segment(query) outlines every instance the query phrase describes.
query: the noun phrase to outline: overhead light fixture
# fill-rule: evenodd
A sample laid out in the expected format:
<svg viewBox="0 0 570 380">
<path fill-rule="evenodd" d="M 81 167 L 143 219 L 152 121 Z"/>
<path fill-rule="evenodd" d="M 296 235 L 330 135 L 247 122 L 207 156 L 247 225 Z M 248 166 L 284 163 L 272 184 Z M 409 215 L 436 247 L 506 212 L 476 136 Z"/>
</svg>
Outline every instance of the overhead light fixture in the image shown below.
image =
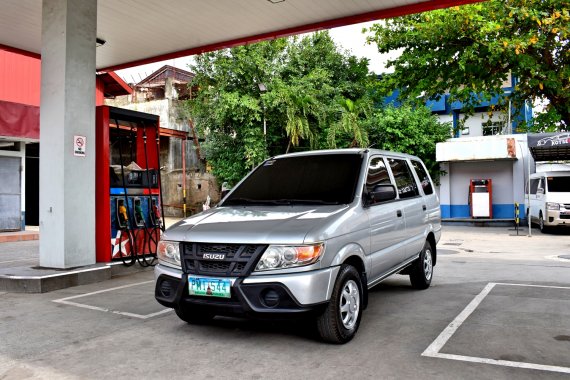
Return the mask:
<svg viewBox="0 0 570 380">
<path fill-rule="evenodd" d="M 98 47 L 103 46 L 106 42 L 106 40 L 100 38 L 96 38 L 96 47 Z"/>
</svg>

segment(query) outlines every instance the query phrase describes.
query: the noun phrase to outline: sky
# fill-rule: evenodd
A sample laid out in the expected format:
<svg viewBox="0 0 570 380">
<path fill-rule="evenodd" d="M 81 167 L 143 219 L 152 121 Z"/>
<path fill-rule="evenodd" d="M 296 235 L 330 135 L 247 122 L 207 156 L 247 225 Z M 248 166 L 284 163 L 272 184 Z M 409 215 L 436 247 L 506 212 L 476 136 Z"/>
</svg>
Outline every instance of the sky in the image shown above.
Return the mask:
<svg viewBox="0 0 570 380">
<path fill-rule="evenodd" d="M 358 57 L 365 57 L 369 59 L 369 70 L 378 73 L 386 72 L 385 64 L 390 55 L 383 55 L 378 52 L 375 44 L 371 45 L 366 45 L 366 35 L 361 33 L 362 29 L 371 26 L 375 22 L 367 22 L 365 23 L 356 24 L 330 29 L 329 31 L 336 44 L 343 49 L 348 50 L 354 55 Z M 116 71 L 119 76 L 128 83 L 137 83 L 166 64 L 183 69 L 188 70 L 188 64 L 192 62 L 192 57 L 188 56 L 135 67 Z"/>
</svg>

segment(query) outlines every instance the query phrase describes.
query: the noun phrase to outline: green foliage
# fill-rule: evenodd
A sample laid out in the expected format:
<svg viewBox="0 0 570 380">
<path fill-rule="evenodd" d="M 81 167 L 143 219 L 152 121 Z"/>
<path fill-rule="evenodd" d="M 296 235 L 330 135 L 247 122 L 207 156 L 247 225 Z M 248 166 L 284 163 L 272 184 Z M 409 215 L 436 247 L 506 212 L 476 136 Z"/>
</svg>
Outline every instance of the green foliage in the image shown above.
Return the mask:
<svg viewBox="0 0 570 380">
<path fill-rule="evenodd" d="M 453 100 L 462 101 L 471 113 L 478 101 L 496 96 L 503 98 L 500 102 L 503 106 L 511 101 L 517 106 L 527 99 L 549 101 L 544 115 L 540 115 L 536 120 L 535 130 L 552 129 L 554 122 L 560 130 L 570 129 L 570 54 L 568 49 L 570 34 L 570 9 L 568 1 L 552 0 L 490 0 L 480 3 L 391 19 L 384 24 L 376 24 L 370 30 L 369 42 L 376 43 L 380 52 L 385 53 L 401 49 L 402 55 L 389 62 L 388 66 L 394 68 L 394 73 L 383 78 L 381 82 L 381 92 L 387 94 L 399 88 L 404 99 L 412 99 L 419 97 L 421 101 L 449 92 Z M 510 98 L 502 90 L 510 72 L 520 80 Z"/>
<path fill-rule="evenodd" d="M 327 138 L 327 142 L 331 148 L 337 148 L 337 131 L 344 132 L 353 138 L 350 147 L 368 147 L 368 134 L 365 127 L 365 121 L 369 114 L 372 108 L 372 101 L 368 98 L 364 97 L 355 101 L 345 98 L 339 98 L 337 102 L 338 106 L 337 110 L 340 115 L 337 121 L 330 126 Z"/>
<path fill-rule="evenodd" d="M 387 150 L 407 153 L 418 156 L 423 160 L 433 179 L 437 182 L 441 173 L 438 164 L 435 160 L 435 149 L 436 143 L 446 141 L 450 136 L 451 127 L 449 123 L 440 123 L 427 107 L 423 106 L 416 107 L 409 104 L 405 104 L 397 108 L 390 106 L 383 109 L 376 109 L 371 117 L 366 122 L 371 147 Z"/>
<path fill-rule="evenodd" d="M 266 157 L 287 152 L 291 149 L 316 149 L 326 147 L 326 136 L 330 125 L 336 122 L 337 98 L 358 99 L 368 93 L 374 79 L 368 72 L 366 59 L 359 59 L 339 50 L 327 32 L 318 32 L 302 38 L 295 37 L 264 42 L 199 55 L 190 70 L 196 74 L 191 84 L 196 89 L 194 98 L 187 102 L 187 113 L 191 114 L 200 135 L 206 138 L 203 148 L 214 173 L 219 180 L 234 184 Z M 267 127 L 267 135 L 263 134 L 264 119 Z M 259 84 L 263 84 L 266 90 L 261 92 Z"/>
</svg>

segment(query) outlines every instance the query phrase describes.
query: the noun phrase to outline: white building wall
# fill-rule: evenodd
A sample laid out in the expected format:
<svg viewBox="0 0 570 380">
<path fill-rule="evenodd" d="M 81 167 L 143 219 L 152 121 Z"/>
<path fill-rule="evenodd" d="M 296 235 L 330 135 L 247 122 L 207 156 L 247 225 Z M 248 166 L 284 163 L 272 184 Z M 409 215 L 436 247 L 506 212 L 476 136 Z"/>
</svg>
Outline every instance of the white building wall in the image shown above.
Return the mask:
<svg viewBox="0 0 570 380">
<path fill-rule="evenodd" d="M 440 179 L 440 200 L 443 218 L 470 218 L 470 213 L 468 201 L 470 179 L 492 179 L 493 185 L 492 201 L 493 205 L 493 219 L 514 219 L 514 202 L 519 203 L 521 207 L 520 216 L 525 217 L 525 188 L 529 170 L 534 173 L 534 163 L 528 151 L 526 135 L 491 136 L 472 139 L 458 138 L 449 140 L 441 145 L 438 151 L 438 160 L 443 159 L 447 161 L 441 163 L 441 169 L 449 173 Z M 493 158 L 492 152 L 496 150 L 497 142 L 515 139 L 514 153 L 509 155 L 501 154 Z M 454 159 L 453 152 L 460 155 Z M 514 149 L 511 143 L 510 152 Z"/>
</svg>

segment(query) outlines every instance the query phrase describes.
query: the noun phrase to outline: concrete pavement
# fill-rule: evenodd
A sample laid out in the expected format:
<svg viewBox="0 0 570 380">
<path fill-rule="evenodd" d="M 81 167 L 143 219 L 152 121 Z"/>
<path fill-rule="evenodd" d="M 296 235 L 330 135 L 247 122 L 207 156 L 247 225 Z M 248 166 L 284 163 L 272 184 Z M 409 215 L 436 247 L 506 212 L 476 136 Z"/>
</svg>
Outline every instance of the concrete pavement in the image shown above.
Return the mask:
<svg viewBox="0 0 570 380">
<path fill-rule="evenodd" d="M 239 319 L 217 318 L 207 326 L 187 325 L 154 301 L 152 272 L 146 272 L 117 277 L 107 281 L 40 294 L 0 293 L 0 379 L 36 378 L 41 379 L 165 378 L 270 379 L 319 378 L 390 379 L 414 378 L 431 379 L 568 379 L 570 375 L 570 261 L 559 256 L 570 255 L 570 236 L 566 234 L 543 235 L 536 231 L 533 237 L 517 236 L 507 228 L 486 228 L 446 226 L 438 248 L 440 253 L 431 288 L 424 291 L 413 291 L 406 276 L 394 276 L 371 290 L 369 308 L 365 310 L 359 332 L 353 341 L 343 346 L 324 344 L 316 340 L 311 325 L 306 323 L 253 322 Z"/>
</svg>

